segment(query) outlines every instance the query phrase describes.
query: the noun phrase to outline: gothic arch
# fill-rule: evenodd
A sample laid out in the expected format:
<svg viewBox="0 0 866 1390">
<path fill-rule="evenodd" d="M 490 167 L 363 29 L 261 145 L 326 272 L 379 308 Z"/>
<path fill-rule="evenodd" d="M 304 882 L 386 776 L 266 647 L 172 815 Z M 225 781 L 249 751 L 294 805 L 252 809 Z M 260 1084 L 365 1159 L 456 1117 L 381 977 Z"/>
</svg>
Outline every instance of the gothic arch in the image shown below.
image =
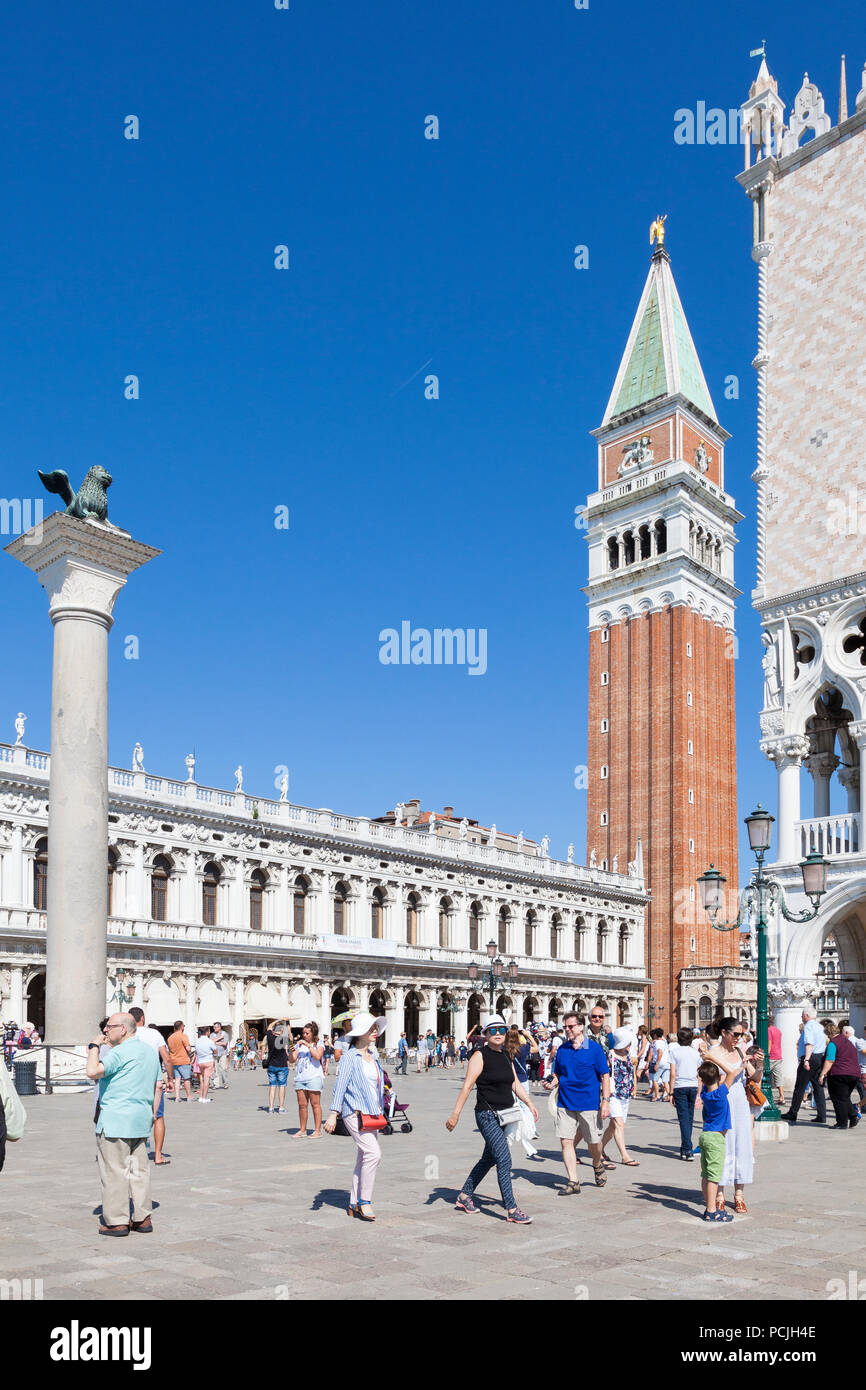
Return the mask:
<svg viewBox="0 0 866 1390">
<path fill-rule="evenodd" d="M 866 975 L 866 877 L 851 878 L 830 891 L 822 901 L 820 915 L 812 922 L 795 924 L 782 923 L 784 948 L 781 953 L 780 970 L 782 976 L 811 982 L 817 975 L 819 961 L 825 939 L 832 932 L 839 948 L 840 973 L 845 975 L 853 971 Z"/>
</svg>

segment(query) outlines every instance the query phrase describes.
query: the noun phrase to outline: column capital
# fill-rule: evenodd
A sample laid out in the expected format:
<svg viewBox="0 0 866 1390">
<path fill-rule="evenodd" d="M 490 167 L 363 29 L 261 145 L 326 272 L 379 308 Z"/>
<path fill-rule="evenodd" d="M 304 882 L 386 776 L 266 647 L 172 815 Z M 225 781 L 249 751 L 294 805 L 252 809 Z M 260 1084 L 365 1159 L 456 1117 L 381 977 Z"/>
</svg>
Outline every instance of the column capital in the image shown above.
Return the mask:
<svg viewBox="0 0 866 1390">
<path fill-rule="evenodd" d="M 840 764 L 840 758 L 832 752 L 820 751 L 810 753 L 804 760 L 804 765 L 813 778 L 829 780 Z"/>
<path fill-rule="evenodd" d="M 774 1008 L 800 1008 L 811 1006 L 811 1001 L 815 993 L 816 987 L 815 980 L 779 979 L 768 981 L 768 995 L 773 1004 Z"/>
<path fill-rule="evenodd" d="M 866 745 L 866 721 L 861 720 L 850 721 L 847 727 L 850 735 L 856 742 L 859 749 L 862 750 Z"/>
<path fill-rule="evenodd" d="M 802 762 L 810 753 L 810 740 L 804 735 L 794 734 L 762 739 L 760 745 L 761 750 L 769 760 L 774 761 L 779 770 L 786 766 L 800 766 Z"/>
<path fill-rule="evenodd" d="M 82 521 L 57 511 L 6 547 L 6 551 L 33 571 L 49 596 L 49 614 L 53 623 L 63 618 L 74 617 L 100 622 L 107 628 L 111 626 L 114 602 L 129 575 L 159 554 L 159 550 L 136 541 L 125 531 L 93 521 Z"/>
</svg>

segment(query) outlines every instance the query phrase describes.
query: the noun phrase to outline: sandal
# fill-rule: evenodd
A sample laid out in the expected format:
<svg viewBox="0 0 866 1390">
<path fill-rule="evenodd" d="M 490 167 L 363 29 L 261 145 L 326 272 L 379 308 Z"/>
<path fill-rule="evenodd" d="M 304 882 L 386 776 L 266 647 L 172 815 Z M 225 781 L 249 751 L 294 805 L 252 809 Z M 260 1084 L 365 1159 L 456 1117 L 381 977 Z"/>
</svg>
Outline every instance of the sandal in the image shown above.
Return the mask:
<svg viewBox="0 0 866 1390">
<path fill-rule="evenodd" d="M 626 1160 L 622 1160 L 622 1166 L 640 1166 L 639 1161 L 632 1158 Z"/>
<path fill-rule="evenodd" d="M 565 1187 L 561 1189 L 559 1189 L 557 1195 L 563 1196 L 566 1195 L 578 1195 L 581 1191 L 581 1186 L 579 1182 L 568 1181 Z"/>
<path fill-rule="evenodd" d="M 748 1210 L 741 1194 L 737 1194 L 735 1197 L 734 1209 L 737 1214 L 748 1214 Z"/>
<path fill-rule="evenodd" d="M 594 1169 L 596 1186 L 603 1187 L 607 1182 L 607 1176 L 604 1165 Z"/>
</svg>

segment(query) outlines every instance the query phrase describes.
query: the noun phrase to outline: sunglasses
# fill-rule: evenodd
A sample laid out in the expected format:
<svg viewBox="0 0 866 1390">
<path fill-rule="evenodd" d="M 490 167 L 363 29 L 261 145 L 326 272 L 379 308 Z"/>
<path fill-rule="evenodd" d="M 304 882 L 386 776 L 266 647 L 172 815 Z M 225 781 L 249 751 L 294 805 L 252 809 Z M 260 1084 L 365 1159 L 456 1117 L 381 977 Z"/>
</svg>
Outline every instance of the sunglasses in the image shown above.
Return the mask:
<svg viewBox="0 0 866 1390">
<path fill-rule="evenodd" d="M 504 1035 L 508 1032 L 505 1027 L 494 1026 L 487 1029 L 486 1032 L 490 1035 Z"/>
</svg>

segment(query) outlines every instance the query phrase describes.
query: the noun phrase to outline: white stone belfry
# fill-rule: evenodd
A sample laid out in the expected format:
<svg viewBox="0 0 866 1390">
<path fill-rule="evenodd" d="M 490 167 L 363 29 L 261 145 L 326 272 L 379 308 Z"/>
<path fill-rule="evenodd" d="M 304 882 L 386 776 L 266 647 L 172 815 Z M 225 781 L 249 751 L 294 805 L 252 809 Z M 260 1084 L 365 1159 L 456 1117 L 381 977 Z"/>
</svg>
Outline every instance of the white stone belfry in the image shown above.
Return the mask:
<svg viewBox="0 0 866 1390">
<path fill-rule="evenodd" d="M 49 596 L 49 615 L 54 627 L 46 962 L 46 1040 L 58 1044 L 82 1044 L 90 1039 L 106 1008 L 108 792 L 108 637 L 114 603 L 129 574 L 161 552 L 134 540 L 124 531 L 56 512 L 42 522 L 40 538 L 35 530 L 18 537 L 5 550 L 34 572 Z"/>
</svg>

